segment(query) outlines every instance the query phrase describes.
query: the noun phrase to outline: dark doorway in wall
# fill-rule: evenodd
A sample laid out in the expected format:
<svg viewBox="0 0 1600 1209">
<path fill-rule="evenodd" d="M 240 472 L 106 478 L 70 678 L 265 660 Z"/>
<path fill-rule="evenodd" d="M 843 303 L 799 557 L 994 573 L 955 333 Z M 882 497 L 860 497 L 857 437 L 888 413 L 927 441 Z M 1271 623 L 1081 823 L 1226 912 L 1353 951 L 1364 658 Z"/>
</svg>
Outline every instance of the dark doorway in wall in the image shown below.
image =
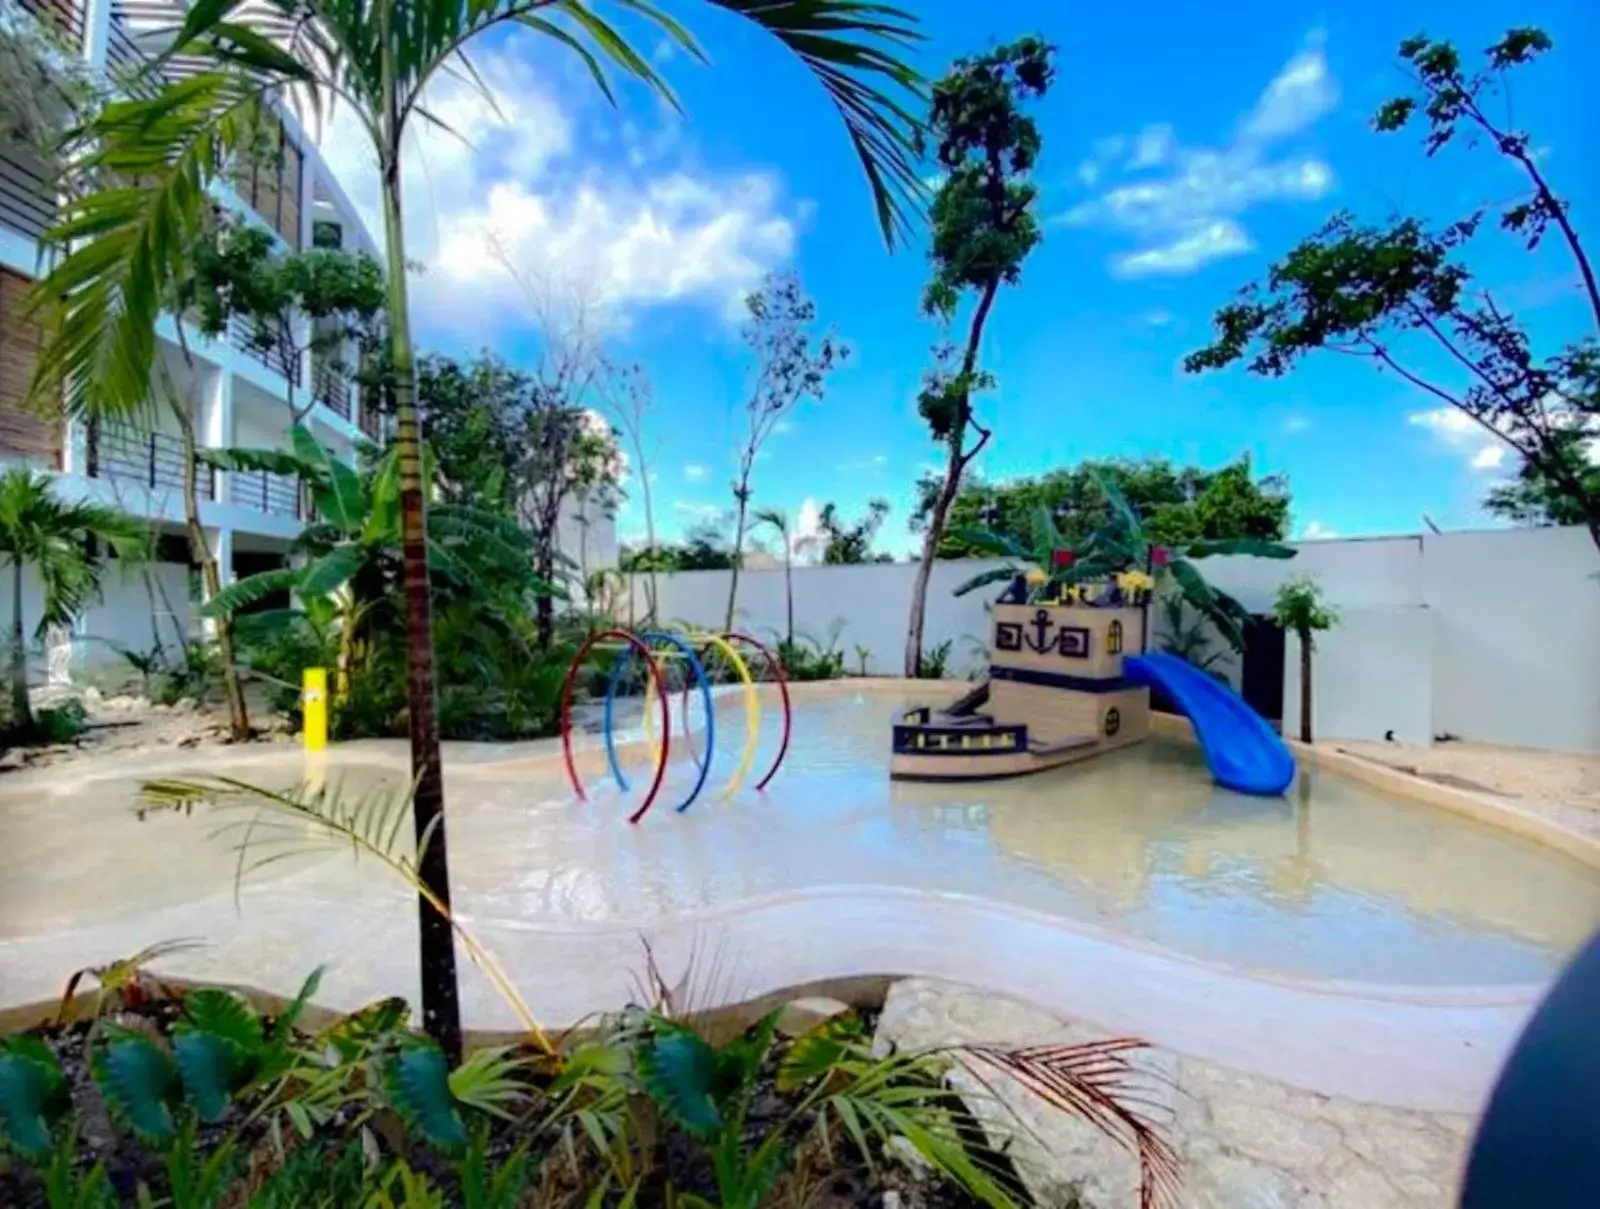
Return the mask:
<svg viewBox="0 0 1600 1209">
<path fill-rule="evenodd" d="M 1243 699 L 1266 720 L 1281 725 L 1282 717 L 1286 643 L 1284 630 L 1268 617 L 1255 614 L 1245 629 L 1246 642 L 1241 671 L 1241 686 Z"/>
<path fill-rule="evenodd" d="M 258 573 L 283 567 L 287 561 L 284 555 L 274 552 L 235 551 L 233 557 L 234 576 L 241 579 Z M 291 607 L 291 595 L 285 590 L 280 592 L 272 593 L 255 602 L 240 609 L 241 615 Z"/>
</svg>

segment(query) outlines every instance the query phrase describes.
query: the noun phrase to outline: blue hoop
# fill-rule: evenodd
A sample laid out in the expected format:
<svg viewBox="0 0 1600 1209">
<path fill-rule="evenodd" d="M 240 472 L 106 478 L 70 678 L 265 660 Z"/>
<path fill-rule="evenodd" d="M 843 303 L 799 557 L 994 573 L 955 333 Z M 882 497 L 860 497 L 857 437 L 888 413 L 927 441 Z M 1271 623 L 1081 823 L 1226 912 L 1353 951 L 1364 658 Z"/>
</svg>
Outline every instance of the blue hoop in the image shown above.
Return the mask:
<svg viewBox="0 0 1600 1209">
<path fill-rule="evenodd" d="M 692 647 L 676 635 L 658 631 L 650 631 L 637 635 L 644 642 L 664 641 L 672 644 L 685 656 L 699 684 L 706 713 L 706 759 L 702 762 L 698 760 L 699 776 L 687 798 L 674 809 L 680 813 L 686 811 L 702 791 L 709 775 L 714 747 L 714 705 L 709 680 L 699 659 Z M 621 790 L 626 792 L 629 787 L 617 757 L 613 726 L 615 693 L 622 674 L 634 657 L 634 649 L 630 646 L 613 666 L 609 676 L 604 706 L 604 731 L 607 760 L 613 776 Z M 661 689 L 664 699 L 669 698 L 669 691 L 664 682 Z M 694 749 L 691 741 L 689 745 L 692 754 Z M 689 739 L 686 726 L 685 740 Z"/>
</svg>

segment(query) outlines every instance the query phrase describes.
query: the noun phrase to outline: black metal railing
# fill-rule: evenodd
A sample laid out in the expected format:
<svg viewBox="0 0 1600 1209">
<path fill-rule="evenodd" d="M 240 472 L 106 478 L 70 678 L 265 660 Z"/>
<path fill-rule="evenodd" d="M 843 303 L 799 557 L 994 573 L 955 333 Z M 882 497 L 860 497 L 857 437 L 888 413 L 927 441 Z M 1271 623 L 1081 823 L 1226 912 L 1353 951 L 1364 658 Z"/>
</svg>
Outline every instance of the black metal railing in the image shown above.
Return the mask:
<svg viewBox="0 0 1600 1209">
<path fill-rule="evenodd" d="M 26 237 L 36 239 L 55 222 L 57 209 L 56 190 L 49 165 L 36 153 L 0 136 L 0 223 Z"/>
<path fill-rule="evenodd" d="M 341 417 L 347 420 L 351 419 L 351 406 L 350 385 L 344 373 L 336 363 L 320 358 L 313 361 L 313 388 L 316 400 L 322 403 Z"/>
<path fill-rule="evenodd" d="M 85 26 L 85 6 L 75 0 L 20 0 L 20 7 L 54 30 L 69 47 L 75 50 L 82 50 Z"/>
<path fill-rule="evenodd" d="M 87 432 L 87 468 L 89 477 L 137 484 L 151 490 L 184 490 L 184 448 L 181 439 L 164 433 L 148 432 L 124 424 L 90 421 Z M 196 494 L 201 499 L 215 498 L 215 469 L 195 458 Z"/>
<path fill-rule="evenodd" d="M 291 360 L 280 342 L 244 316 L 236 316 L 230 321 L 229 330 L 230 342 L 275 372 L 286 378 L 291 377 Z"/>
<path fill-rule="evenodd" d="M 229 502 L 267 514 L 305 519 L 300 484 L 294 476 L 277 475 L 263 471 L 234 471 L 229 473 Z"/>
</svg>

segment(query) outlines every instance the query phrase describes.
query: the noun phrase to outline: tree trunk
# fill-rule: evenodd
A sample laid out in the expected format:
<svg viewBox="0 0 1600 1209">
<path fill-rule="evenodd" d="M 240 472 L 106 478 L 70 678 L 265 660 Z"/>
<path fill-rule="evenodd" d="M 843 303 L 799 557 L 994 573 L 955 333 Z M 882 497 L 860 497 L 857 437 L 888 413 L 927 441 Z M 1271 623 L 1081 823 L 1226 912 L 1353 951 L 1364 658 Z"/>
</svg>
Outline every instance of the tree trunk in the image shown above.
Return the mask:
<svg viewBox="0 0 1600 1209">
<path fill-rule="evenodd" d="M 451 904 L 442 769 L 437 726 L 430 583 L 426 539 L 426 507 L 414 361 L 409 322 L 398 131 L 392 111 L 388 116 L 396 137 L 386 151 L 383 180 L 388 305 L 396 423 L 396 442 L 400 492 L 403 588 L 405 597 L 408 664 L 409 742 L 414 789 L 413 812 L 420 881 L 447 912 Z M 462 1060 L 462 1036 L 453 928 L 448 917 L 419 893 L 420 974 L 424 1028 L 444 1052 L 452 1068 Z"/>
<path fill-rule="evenodd" d="M 914 580 L 904 660 L 905 675 L 913 679 L 920 675 L 925 623 L 926 599 L 937 548 L 944 532 L 949 512 L 957 493 L 961 466 L 958 438 L 953 438 L 945 479 L 931 513 L 917 572 Z"/>
<path fill-rule="evenodd" d="M 742 476 L 738 496 L 738 503 L 734 541 L 732 552 L 730 586 L 723 630 L 729 632 L 733 631 L 739 577 L 742 561 L 742 550 L 745 531 L 749 493 L 748 486 L 748 473 Z"/>
<path fill-rule="evenodd" d="M 15 735 L 28 735 L 35 729 L 29 697 L 27 663 L 23 619 L 23 565 L 20 558 L 12 554 L 12 605 L 13 615 L 11 629 L 12 644 L 10 666 L 12 711 L 11 728 Z"/>
<path fill-rule="evenodd" d="M 193 560 L 200 566 L 205 597 L 215 599 L 222 589 L 219 566 L 211 550 L 200 518 L 197 494 L 197 442 L 194 429 L 191 398 L 187 396 L 180 400 L 170 376 L 158 357 L 168 403 L 180 429 L 182 468 L 182 489 L 186 529 Z M 252 733 L 238 669 L 232 618 L 218 616 L 214 621 L 221 674 L 230 717 L 230 738 L 236 742 L 248 741 Z M 194 365 L 186 347 L 183 351 L 193 381 Z"/>
<path fill-rule="evenodd" d="M 554 598 L 548 591 L 537 596 L 535 609 L 536 621 L 536 640 L 540 651 L 547 651 L 552 647 L 554 632 Z M 552 544 L 547 542 L 537 556 L 536 574 L 548 584 L 554 586 L 554 552 Z"/>
<path fill-rule="evenodd" d="M 988 437 L 986 431 L 970 452 L 964 452 L 966 428 L 971 421 L 970 381 L 975 367 L 984 327 L 1000 285 L 997 279 L 988 283 L 973 314 L 962 362 L 962 395 L 949 439 L 950 454 L 944 483 L 931 514 L 912 594 L 904 664 L 906 676 L 914 678 L 920 675 L 925 622 L 926 601 L 933 563 L 945 530 L 950 508 L 958 494 L 961 476 L 966 466 L 982 448 Z"/>
<path fill-rule="evenodd" d="M 788 644 L 792 647 L 794 636 L 794 602 L 792 572 L 792 552 L 789 536 L 786 531 L 783 536 L 785 543 L 786 614 L 786 635 Z"/>
<path fill-rule="evenodd" d="M 1300 741 L 1306 744 L 1313 743 L 1312 720 L 1312 677 L 1313 645 L 1312 636 L 1309 631 L 1303 631 L 1299 634 L 1300 644 Z"/>
</svg>

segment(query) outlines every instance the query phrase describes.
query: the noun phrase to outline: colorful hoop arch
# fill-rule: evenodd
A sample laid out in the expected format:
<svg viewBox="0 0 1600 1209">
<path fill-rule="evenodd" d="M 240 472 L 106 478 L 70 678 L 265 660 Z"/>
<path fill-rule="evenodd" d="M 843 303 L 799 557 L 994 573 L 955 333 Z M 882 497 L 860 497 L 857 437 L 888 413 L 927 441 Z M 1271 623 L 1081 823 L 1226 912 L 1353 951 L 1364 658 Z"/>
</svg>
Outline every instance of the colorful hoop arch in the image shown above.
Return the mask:
<svg viewBox="0 0 1600 1209">
<path fill-rule="evenodd" d="M 580 648 L 568 670 L 562 686 L 561 729 L 564 761 L 569 778 L 580 801 L 588 800 L 575 766 L 571 740 L 571 708 L 574 683 L 587 655 L 601 640 L 618 639 L 643 656 L 648 674 L 662 698 L 662 745 L 653 780 L 640 806 L 628 819 L 630 824 L 636 824 L 650 808 L 663 783 L 670 743 L 670 710 L 659 669 L 648 647 L 638 638 L 624 630 L 609 629 L 590 636 Z"/>
<path fill-rule="evenodd" d="M 792 710 L 786 673 L 781 661 L 773 651 L 752 636 L 738 632 L 729 632 L 723 636 L 729 640 L 747 644 L 763 655 L 779 688 L 782 707 L 782 730 L 779 747 L 772 766 L 756 784 L 757 791 L 764 790 L 777 773 L 785 757 L 790 742 L 792 723 Z"/>
<path fill-rule="evenodd" d="M 700 687 L 707 716 L 706 759 L 698 762 L 701 771 L 690 793 L 675 809 L 680 813 L 686 810 L 702 792 L 709 774 L 715 740 L 714 707 L 708 678 L 692 647 L 675 635 L 660 631 L 647 631 L 636 635 L 644 645 L 657 640 L 667 642 L 677 647 L 687 659 Z M 622 790 L 630 788 L 618 762 L 614 740 L 613 711 L 616 690 L 620 677 L 634 654 L 631 648 L 626 656 L 615 663 L 608 679 L 604 710 L 604 730 L 607 759 L 614 778 Z M 647 738 L 659 765 L 665 762 L 664 750 L 658 750 L 653 729 L 650 725 L 650 694 L 647 688 L 644 709 Z M 648 682 L 651 687 L 660 687 L 664 714 L 668 712 L 670 699 L 663 684 L 656 678 Z M 687 710 L 689 684 L 685 683 L 684 734 L 687 742 L 690 735 Z"/>
<path fill-rule="evenodd" d="M 719 796 L 719 800 L 727 801 L 738 791 L 747 777 L 758 745 L 761 720 L 759 695 L 746 662 L 730 643 L 714 635 L 702 635 L 697 637 L 702 643 L 700 654 L 702 660 L 712 648 L 716 648 L 727 658 L 742 682 L 747 723 L 745 746 L 735 773 Z M 686 683 L 682 695 L 680 713 L 687 720 L 689 687 Z M 691 748 L 691 757 L 699 758 Z"/>
</svg>

